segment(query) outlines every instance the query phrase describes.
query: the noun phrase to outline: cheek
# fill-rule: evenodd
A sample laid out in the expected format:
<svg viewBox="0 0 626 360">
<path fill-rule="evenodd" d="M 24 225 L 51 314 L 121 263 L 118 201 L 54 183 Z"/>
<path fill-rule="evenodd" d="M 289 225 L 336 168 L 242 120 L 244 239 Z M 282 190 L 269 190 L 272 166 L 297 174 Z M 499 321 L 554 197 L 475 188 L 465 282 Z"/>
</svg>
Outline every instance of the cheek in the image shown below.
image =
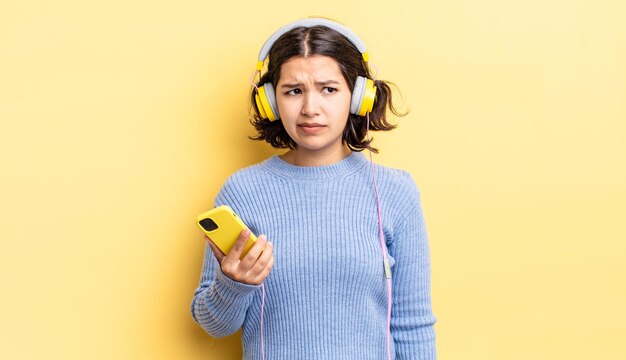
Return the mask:
<svg viewBox="0 0 626 360">
<path fill-rule="evenodd" d="M 288 119 L 292 117 L 294 105 L 287 101 L 286 101 L 281 98 L 277 98 L 277 105 L 279 113 L 281 117 L 281 119 L 286 118 Z"/>
<path fill-rule="evenodd" d="M 279 109 L 284 108 L 288 111 L 294 111 L 294 109 L 299 107 L 299 105 L 300 101 L 298 96 L 292 96 L 285 94 L 276 94 L 276 102 Z"/>
<path fill-rule="evenodd" d="M 347 121 L 347 119 L 350 114 L 351 97 L 349 96 L 345 97 L 345 95 L 336 105 L 335 109 L 335 113 L 343 118 Z"/>
<path fill-rule="evenodd" d="M 282 122 L 283 126 L 288 132 L 292 132 L 292 129 L 295 128 L 295 124 L 299 113 L 299 109 L 293 101 L 285 101 L 277 98 L 277 105 L 280 116 L 280 121 Z"/>
</svg>

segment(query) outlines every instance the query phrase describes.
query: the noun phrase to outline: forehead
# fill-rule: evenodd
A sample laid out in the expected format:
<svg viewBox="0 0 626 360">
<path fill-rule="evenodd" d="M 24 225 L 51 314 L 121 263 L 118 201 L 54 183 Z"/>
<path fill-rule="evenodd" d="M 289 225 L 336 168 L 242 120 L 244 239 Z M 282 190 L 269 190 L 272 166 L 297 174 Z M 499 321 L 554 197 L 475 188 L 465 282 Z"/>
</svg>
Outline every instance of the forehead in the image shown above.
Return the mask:
<svg viewBox="0 0 626 360">
<path fill-rule="evenodd" d="M 282 64 L 279 82 L 295 80 L 302 81 L 309 79 L 321 80 L 318 78 L 326 78 L 323 80 L 334 80 L 341 81 L 343 80 L 343 76 L 340 70 L 338 62 L 334 58 L 322 55 L 313 55 L 308 57 L 296 56 L 291 58 Z"/>
</svg>

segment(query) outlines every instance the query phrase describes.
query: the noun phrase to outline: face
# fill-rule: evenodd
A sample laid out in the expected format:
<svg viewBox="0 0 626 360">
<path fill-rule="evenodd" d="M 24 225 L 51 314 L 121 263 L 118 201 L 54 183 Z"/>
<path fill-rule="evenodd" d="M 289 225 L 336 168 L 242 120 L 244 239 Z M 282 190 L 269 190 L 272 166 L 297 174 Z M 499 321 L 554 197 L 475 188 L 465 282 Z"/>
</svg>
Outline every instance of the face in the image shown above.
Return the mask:
<svg viewBox="0 0 626 360">
<path fill-rule="evenodd" d="M 297 145 L 295 152 L 300 156 L 335 161 L 342 159 L 346 154 L 348 149 L 342 142 L 343 131 L 348 121 L 351 96 L 349 87 L 340 70 L 337 62 L 333 58 L 319 55 L 315 55 L 307 57 L 294 57 L 282 64 L 280 78 L 276 87 L 276 98 L 281 120 L 287 132 Z"/>
</svg>

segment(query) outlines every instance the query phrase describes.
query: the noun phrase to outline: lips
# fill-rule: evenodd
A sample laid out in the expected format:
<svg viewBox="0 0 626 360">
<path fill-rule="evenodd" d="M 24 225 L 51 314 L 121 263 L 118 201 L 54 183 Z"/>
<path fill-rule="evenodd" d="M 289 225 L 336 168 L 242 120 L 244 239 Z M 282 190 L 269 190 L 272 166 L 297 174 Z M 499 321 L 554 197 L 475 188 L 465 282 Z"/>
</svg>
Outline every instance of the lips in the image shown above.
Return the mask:
<svg viewBox="0 0 626 360">
<path fill-rule="evenodd" d="M 304 123 L 298 124 L 298 128 L 302 130 L 304 133 L 309 134 L 316 134 L 322 131 L 326 126 L 319 123 L 308 122 Z"/>
<path fill-rule="evenodd" d="M 299 127 L 313 128 L 320 127 L 324 127 L 325 125 L 317 123 L 312 123 L 306 122 L 304 123 L 298 124 Z"/>
</svg>

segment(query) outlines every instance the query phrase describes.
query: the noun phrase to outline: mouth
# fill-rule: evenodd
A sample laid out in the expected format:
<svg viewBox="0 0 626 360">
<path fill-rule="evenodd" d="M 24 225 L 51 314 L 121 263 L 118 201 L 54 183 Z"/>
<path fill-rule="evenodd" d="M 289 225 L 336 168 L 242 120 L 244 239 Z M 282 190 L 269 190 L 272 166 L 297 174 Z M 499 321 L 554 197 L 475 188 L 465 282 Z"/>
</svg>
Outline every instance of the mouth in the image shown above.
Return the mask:
<svg viewBox="0 0 626 360">
<path fill-rule="evenodd" d="M 324 127 L 325 125 L 319 123 L 311 122 L 306 122 L 298 124 L 298 126 L 303 127 Z"/>
<path fill-rule="evenodd" d="M 319 133 L 321 131 L 326 127 L 325 125 L 318 123 L 313 123 L 305 122 L 307 123 L 302 123 L 297 125 L 300 129 L 306 133 L 311 134 Z"/>
</svg>

